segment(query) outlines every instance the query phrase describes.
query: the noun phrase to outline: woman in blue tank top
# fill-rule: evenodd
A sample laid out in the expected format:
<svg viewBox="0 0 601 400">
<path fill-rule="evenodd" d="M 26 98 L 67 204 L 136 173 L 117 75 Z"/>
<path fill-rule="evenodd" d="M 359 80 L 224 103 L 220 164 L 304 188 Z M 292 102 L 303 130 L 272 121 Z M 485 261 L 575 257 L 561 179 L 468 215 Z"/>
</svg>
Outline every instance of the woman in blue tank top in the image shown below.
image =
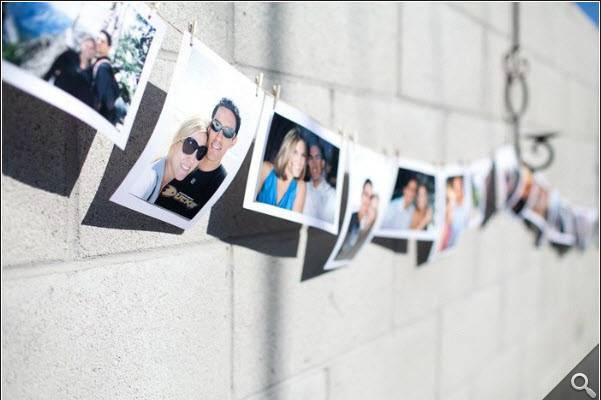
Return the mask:
<svg viewBox="0 0 601 400">
<path fill-rule="evenodd" d="M 288 131 L 278 152 L 273 163 L 264 160 L 260 173 L 259 187 L 260 189 L 256 197 L 256 201 L 298 212 L 303 212 L 306 190 L 306 184 L 303 179 L 306 170 L 307 150 L 307 146 L 305 141 L 302 137 L 298 128 L 294 128 Z"/>
</svg>

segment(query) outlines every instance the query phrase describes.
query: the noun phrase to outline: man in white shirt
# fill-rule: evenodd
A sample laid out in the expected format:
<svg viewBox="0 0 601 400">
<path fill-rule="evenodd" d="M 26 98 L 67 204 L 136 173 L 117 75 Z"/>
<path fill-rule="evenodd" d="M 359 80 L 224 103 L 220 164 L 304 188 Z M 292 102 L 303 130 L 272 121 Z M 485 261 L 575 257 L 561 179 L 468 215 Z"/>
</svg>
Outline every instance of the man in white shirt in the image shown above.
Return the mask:
<svg viewBox="0 0 601 400">
<path fill-rule="evenodd" d="M 416 196 L 417 186 L 417 181 L 412 177 L 403 188 L 403 196 L 399 198 L 392 200 L 389 205 L 382 222 L 381 229 L 394 229 L 405 230 L 410 229 L 411 222 L 415 209 L 414 200 Z"/>
<path fill-rule="evenodd" d="M 335 213 L 336 209 L 335 205 L 336 197 L 336 191 L 326 181 L 324 176 L 325 164 L 321 147 L 317 144 L 311 144 L 309 151 L 308 166 L 309 168 L 310 180 L 307 185 L 307 189 L 303 214 L 331 223 L 334 221 Z"/>
</svg>

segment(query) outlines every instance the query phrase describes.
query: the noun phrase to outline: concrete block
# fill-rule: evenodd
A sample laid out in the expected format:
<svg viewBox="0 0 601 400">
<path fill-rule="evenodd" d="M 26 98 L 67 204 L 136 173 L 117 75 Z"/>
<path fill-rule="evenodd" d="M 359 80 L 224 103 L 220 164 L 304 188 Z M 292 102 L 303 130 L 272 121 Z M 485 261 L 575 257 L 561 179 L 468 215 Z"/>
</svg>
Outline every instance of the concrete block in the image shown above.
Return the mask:
<svg viewBox="0 0 601 400">
<path fill-rule="evenodd" d="M 464 299 L 459 300 L 444 307 L 442 312 L 441 367 L 441 394 L 459 387 L 462 381 L 474 373 L 479 366 L 499 349 L 501 316 L 500 289 L 498 285 L 490 286 L 471 294 Z"/>
<path fill-rule="evenodd" d="M 458 389 L 451 391 L 445 392 L 441 394 L 440 398 L 442 398 L 450 400 L 470 400 L 473 398 L 472 395 L 472 391 L 470 387 L 469 386 L 465 386 Z"/>
<path fill-rule="evenodd" d="M 281 84 L 281 90 L 280 98 L 284 101 L 303 111 L 325 127 L 334 130 L 335 128 L 332 123 L 332 90 L 315 83 L 312 81 L 270 71 L 264 71 L 263 89 L 270 93 L 274 84 Z M 254 81 L 256 75 L 262 71 L 256 68 L 240 66 L 236 67 L 249 78 Z M 272 101 L 267 101 L 269 107 Z"/>
<path fill-rule="evenodd" d="M 245 400 L 303 400 L 307 399 L 324 400 L 328 400 L 328 389 L 329 375 L 327 369 L 317 369 L 293 378 L 282 383 L 264 392 L 245 398 Z"/>
<path fill-rule="evenodd" d="M 503 289 L 503 298 L 504 308 L 503 312 L 504 324 L 503 341 L 507 347 L 519 343 L 527 332 L 535 331 L 537 326 L 543 322 L 543 309 L 549 306 L 543 302 L 542 294 L 543 288 L 542 282 L 544 278 L 544 265 L 523 265 L 524 270 L 520 273 L 509 276 L 505 282 Z"/>
<path fill-rule="evenodd" d="M 241 4 L 235 4 L 235 61 L 241 64 L 313 79 L 326 83 L 395 94 L 397 87 L 398 19 L 398 4 L 303 4 L 299 3 L 273 4 Z M 324 38 L 323 27 L 327 27 L 327 33 Z"/>
<path fill-rule="evenodd" d="M 462 13 L 448 6 L 442 7 L 436 4 L 418 4 L 408 3 L 403 5 L 402 22 L 401 93 L 412 98 L 462 109 L 481 110 L 483 95 L 482 91 L 483 73 L 483 28 L 476 22 Z M 471 60 L 467 64 L 464 60 Z"/>
<path fill-rule="evenodd" d="M 563 131 L 566 129 L 568 116 L 565 112 L 568 105 L 568 85 L 562 72 L 541 62 L 536 59 L 529 60 L 530 68 L 527 78 L 529 97 L 528 108 L 523 118 L 524 125 L 531 125 L 537 129 L 548 130 L 556 130 Z"/>
<path fill-rule="evenodd" d="M 433 4 L 421 3 L 403 3 L 402 8 L 401 56 L 400 81 L 401 93 L 406 96 L 438 104 L 444 103 L 444 92 L 443 75 L 441 26 L 442 22 L 441 7 Z"/>
<path fill-rule="evenodd" d="M 13 265 L 44 261 L 67 260 L 73 257 L 73 240 L 75 228 L 75 221 L 70 208 L 71 199 L 31 187 L 8 177 L 2 176 L 2 229 L 2 268 Z"/>
<path fill-rule="evenodd" d="M 442 162 L 449 163 L 462 163 L 466 164 L 472 161 L 491 155 L 494 149 L 494 131 L 499 128 L 499 125 L 486 119 L 478 118 L 458 113 L 450 113 L 447 118 L 446 131 L 444 137 L 444 147 L 445 155 Z"/>
<path fill-rule="evenodd" d="M 24 279 L 2 279 L 2 332 L 3 394 L 12 399 L 146 398 L 150 399 L 202 397 L 208 399 L 223 399 L 229 397 L 230 323 L 230 275 L 224 262 L 227 258 L 226 245 L 190 247 L 174 255 L 167 252 L 137 256 L 121 262 L 108 260 L 76 266 L 88 269 L 39 275 Z"/>
<path fill-rule="evenodd" d="M 474 231 L 469 231 L 464 233 L 458 242 L 456 247 L 434 261 L 417 268 L 411 262 L 408 266 L 403 265 L 397 271 L 395 322 L 397 326 L 403 325 L 414 319 L 418 319 L 422 315 L 434 311 L 446 303 L 460 297 L 473 289 L 476 265 L 475 260 Z M 409 254 L 409 259 L 414 260 L 416 256 Z"/>
<path fill-rule="evenodd" d="M 488 30 L 492 30 L 496 33 L 501 34 L 508 37 L 511 33 L 511 8 L 510 3 L 506 2 L 483 3 L 467 2 L 452 2 L 446 4 L 460 11 L 474 19 L 481 24 Z"/>
<path fill-rule="evenodd" d="M 171 27 L 161 49 L 178 53 L 181 41 L 181 35 L 174 35 L 173 31 L 181 33 L 187 31 L 189 22 L 197 21 L 197 32 L 195 36 L 228 62 L 232 63 L 234 58 L 234 37 L 232 33 L 234 29 L 234 9 L 235 5 L 231 3 L 207 2 L 175 3 L 164 2 L 160 4 L 159 14 Z"/>
<path fill-rule="evenodd" d="M 393 267 L 390 252 L 370 244 L 348 268 L 339 269 L 310 280 L 300 283 L 302 259 L 285 259 L 271 257 L 234 245 L 234 386 L 236 395 L 243 398 L 310 368 L 383 334 L 391 328 Z"/>
<path fill-rule="evenodd" d="M 489 221 L 485 227 L 479 230 L 478 240 L 477 263 L 477 274 L 476 281 L 478 285 L 484 285 L 499 281 L 503 277 L 515 271 L 522 270 L 530 265 L 529 251 L 532 251 L 534 239 L 521 220 L 510 215 L 506 212 L 498 212 Z M 499 241 L 500 236 L 504 239 Z"/>
<path fill-rule="evenodd" d="M 566 114 L 568 115 L 566 128 L 565 132 L 562 132 L 562 137 L 571 138 L 578 140 L 585 140 L 590 142 L 594 142 L 598 140 L 599 124 L 599 91 L 592 88 L 577 81 L 571 79 L 568 83 L 568 98 Z"/>
<path fill-rule="evenodd" d="M 490 360 L 488 360 L 483 363 L 479 373 L 470 380 L 473 382 L 473 399 L 479 399 L 503 400 L 510 399 L 523 399 L 524 397 L 520 395 L 521 357 L 519 348 L 515 347 L 511 349 L 499 354 Z"/>
<path fill-rule="evenodd" d="M 511 42 L 507 37 L 496 33 L 487 29 L 484 34 L 484 49 L 485 55 L 483 63 L 483 109 L 486 114 L 499 121 L 505 121 L 508 114 L 505 107 L 505 88 L 506 80 L 503 60 L 510 48 Z M 496 3 L 482 3 L 492 7 Z"/>
<path fill-rule="evenodd" d="M 598 191 L 597 184 L 599 179 L 598 170 L 596 163 L 598 159 L 598 150 L 593 143 L 586 141 L 578 141 L 561 137 L 553 139 L 552 144 L 555 150 L 555 158 L 553 164 L 544 173 L 553 186 L 559 191 L 562 197 L 572 203 L 591 207 L 598 203 Z"/>
<path fill-rule="evenodd" d="M 2 266 L 58 260 L 67 260 L 74 257 L 74 242 L 76 235 L 76 216 L 74 210 L 74 194 L 79 170 L 78 151 L 87 152 L 93 131 L 74 117 L 48 104 L 9 85 L 2 83 L 2 218 Z"/>
<path fill-rule="evenodd" d="M 436 345 L 438 334 L 436 317 L 430 317 L 369 343 L 333 361 L 329 367 L 331 386 L 329 398 L 333 400 L 373 399 L 393 399 L 401 397 L 405 399 L 436 399 L 436 374 L 437 352 Z"/>
<path fill-rule="evenodd" d="M 129 170 L 146 144 L 145 140 L 134 132 L 128 145 L 126 154 L 112 145 L 111 141 L 99 135 L 96 136 L 81 171 L 79 190 L 79 213 L 80 217 L 78 251 L 80 257 L 87 257 L 181 244 L 211 240 L 205 233 L 208 225 L 208 215 L 202 218 L 198 224 L 184 233 L 180 229 L 110 202 L 109 199 Z M 155 124 L 151 121 L 143 120 L 144 127 L 139 127 L 137 131 L 144 130 L 146 136 L 150 137 Z M 153 117 L 158 119 L 158 114 Z"/>
<path fill-rule="evenodd" d="M 341 127 L 358 133 L 358 142 L 377 151 L 383 152 L 386 148 L 390 153 L 397 149 L 402 157 L 432 162 L 439 161 L 442 156 L 442 146 L 444 123 L 444 112 L 432 108 L 422 107 L 408 101 L 371 97 L 339 91 L 334 91 L 333 108 L 334 113 L 333 127 Z"/>
</svg>

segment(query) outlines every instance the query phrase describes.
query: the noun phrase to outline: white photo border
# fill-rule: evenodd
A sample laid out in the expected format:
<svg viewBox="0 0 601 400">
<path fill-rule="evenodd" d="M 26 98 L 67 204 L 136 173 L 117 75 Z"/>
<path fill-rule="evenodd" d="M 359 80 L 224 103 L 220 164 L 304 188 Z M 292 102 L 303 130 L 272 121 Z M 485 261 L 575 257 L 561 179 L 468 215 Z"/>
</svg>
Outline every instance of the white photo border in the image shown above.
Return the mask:
<svg viewBox="0 0 601 400">
<path fill-rule="evenodd" d="M 335 235 L 338 234 L 338 227 L 340 216 L 340 207 L 346 162 L 346 153 L 341 136 L 330 131 L 322 126 L 316 121 L 303 112 L 279 99 L 274 109 L 273 102 L 265 101 L 263 113 L 256 136 L 245 192 L 243 207 L 247 209 L 290 221 L 324 230 Z M 316 135 L 338 148 L 339 152 L 336 186 L 336 208 L 333 222 L 331 223 L 293 211 L 255 201 L 259 171 L 264 156 L 271 127 L 272 118 L 275 113 L 280 115 L 309 130 Z"/>
<path fill-rule="evenodd" d="M 38 98 L 60 109 L 87 124 L 106 136 L 118 147 L 123 151 L 126 147 L 134 121 L 152 69 L 163 41 L 167 25 L 154 10 L 142 3 L 130 3 L 134 10 L 146 18 L 147 22 L 153 26 L 156 30 L 139 79 L 121 130 L 119 130 L 94 109 L 63 90 L 7 61 L 2 58 L 2 80 L 33 96 Z"/>
<path fill-rule="evenodd" d="M 322 269 L 326 270 L 330 270 L 342 267 L 351 263 L 354 259 L 339 260 L 335 260 L 346 238 L 346 234 L 352 215 L 350 208 L 352 201 L 350 194 L 347 199 L 345 216 L 335 245 Z M 360 253 L 364 247 L 370 243 L 378 230 L 384 216 L 394 190 L 395 178 L 390 179 L 388 190 L 384 187 L 380 192 L 380 208 L 381 212 L 378 212 L 378 216 L 370 232 L 361 247 L 356 253 Z M 393 174 L 398 170 L 395 161 L 372 150 L 348 141 L 346 148 L 349 161 L 354 152 L 371 152 L 373 156 L 382 157 L 382 165 L 387 161 L 391 173 L 389 176 L 397 177 Z M 349 194 L 350 192 L 350 183 L 352 178 L 349 170 Z"/>
<path fill-rule="evenodd" d="M 229 171 L 226 177 L 214 194 L 192 219 L 187 219 L 174 212 L 150 203 L 131 194 L 129 190 L 144 168 L 151 163 L 152 154 L 145 148 L 143 152 L 113 195 L 110 200 L 126 207 L 176 226 L 184 230 L 191 227 L 205 214 L 211 209 L 229 187 L 243 164 L 244 156 L 237 160 L 235 168 Z M 175 82 L 184 78 L 192 51 L 200 51 L 202 55 L 232 74 L 237 74 L 241 82 L 246 81 L 254 93 L 255 84 L 197 39 L 192 39 L 187 31 L 183 36 L 180 50 L 173 74 L 171 88 Z M 247 154 L 257 129 L 256 125 L 252 130 L 252 135 L 241 135 L 236 145 L 246 147 L 244 154 Z M 260 117 L 265 101 L 264 91 L 260 91 L 256 101 L 260 102 L 258 120 Z M 156 126 L 147 147 L 155 135 L 157 128 Z M 164 103 L 169 104 L 170 91 Z M 159 122 L 164 111 L 163 107 Z M 192 40 L 193 46 L 189 45 Z"/>
<path fill-rule="evenodd" d="M 435 203 L 436 207 L 433 217 L 433 221 L 435 221 L 435 226 L 429 231 L 420 231 L 409 229 L 402 230 L 394 229 L 387 229 L 379 228 L 375 234 L 376 237 L 380 237 L 396 239 L 414 239 L 424 241 L 435 241 L 438 229 L 438 216 L 441 212 L 436 201 L 439 190 L 439 180 L 440 168 L 431 164 L 422 161 L 403 158 L 397 158 L 396 164 L 395 179 L 394 185 L 398 176 L 398 170 L 402 168 L 434 177 L 435 181 L 434 185 L 435 189 Z M 391 193 L 391 197 L 394 190 L 394 186 Z M 387 199 L 389 205 L 391 199 Z"/>
<path fill-rule="evenodd" d="M 466 220 L 466 225 L 453 246 L 438 252 L 438 246 L 440 242 L 444 223 L 444 217 L 446 210 L 446 182 L 449 177 L 458 176 L 462 176 L 464 180 L 464 195 L 467 199 L 468 216 L 473 205 L 471 199 L 471 187 L 468 191 L 468 186 L 465 185 L 466 179 L 469 175 L 469 167 L 457 164 L 453 164 L 443 167 L 439 173 L 438 181 L 440 182 L 437 195 L 437 205 L 442 208 L 442 212 L 438 215 L 440 219 L 437 224 L 438 230 L 436 238 L 433 243 L 427 263 L 446 258 L 455 253 L 460 245 L 462 238 L 470 228 L 470 222 Z"/>
</svg>

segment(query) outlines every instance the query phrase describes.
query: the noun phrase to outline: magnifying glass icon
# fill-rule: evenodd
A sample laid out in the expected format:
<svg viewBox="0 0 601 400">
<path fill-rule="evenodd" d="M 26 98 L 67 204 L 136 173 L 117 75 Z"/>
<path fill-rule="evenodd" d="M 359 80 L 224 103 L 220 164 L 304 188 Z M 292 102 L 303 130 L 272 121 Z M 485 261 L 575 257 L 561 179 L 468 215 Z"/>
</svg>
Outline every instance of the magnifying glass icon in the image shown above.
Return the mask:
<svg viewBox="0 0 601 400">
<path fill-rule="evenodd" d="M 585 390 L 588 395 L 592 398 L 596 398 L 596 394 L 593 390 L 588 387 L 588 379 L 586 375 L 582 373 L 577 373 L 572 376 L 571 380 L 571 384 L 574 389 L 578 391 Z M 577 378 L 581 378 L 584 380 L 583 385 L 580 386 L 576 385 L 575 381 Z"/>
</svg>

